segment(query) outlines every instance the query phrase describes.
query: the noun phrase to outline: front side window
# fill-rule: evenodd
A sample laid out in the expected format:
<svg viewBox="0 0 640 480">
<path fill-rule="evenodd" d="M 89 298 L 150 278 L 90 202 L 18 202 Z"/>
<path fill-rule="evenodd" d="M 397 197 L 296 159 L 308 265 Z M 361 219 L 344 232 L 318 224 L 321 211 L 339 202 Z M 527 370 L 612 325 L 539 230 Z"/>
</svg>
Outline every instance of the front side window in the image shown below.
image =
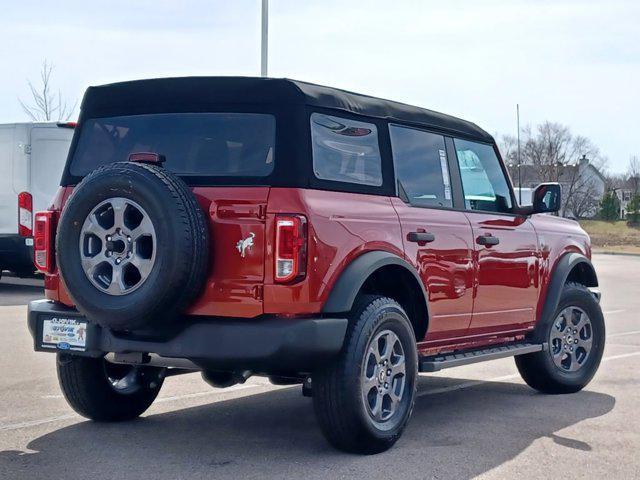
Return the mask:
<svg viewBox="0 0 640 480">
<path fill-rule="evenodd" d="M 401 191 L 411 204 L 417 206 L 429 206 L 452 207 L 452 200 L 449 172 L 445 147 L 445 141 L 443 136 L 427 132 L 395 125 L 389 125 L 390 136 L 397 180 Z"/>
<path fill-rule="evenodd" d="M 508 213 L 513 209 L 509 187 L 494 148 L 490 145 L 463 140 L 454 139 L 460 171 L 465 201 L 466 209 Z"/>
<path fill-rule="evenodd" d="M 274 170 L 275 117 L 268 114 L 246 113 L 168 113 L 164 114 L 149 114 L 88 119 L 81 126 L 80 137 L 70 165 L 70 173 L 75 176 L 84 176 L 99 166 L 118 161 L 126 161 L 132 152 L 154 152 L 166 157 L 165 168 L 180 175 L 207 176 L 266 177 Z"/>
<path fill-rule="evenodd" d="M 350 119 L 317 113 L 311 113 L 311 130 L 313 165 L 315 175 L 318 179 L 374 186 L 382 186 L 381 156 L 379 150 L 377 129 L 374 124 L 357 121 Z"/>
</svg>

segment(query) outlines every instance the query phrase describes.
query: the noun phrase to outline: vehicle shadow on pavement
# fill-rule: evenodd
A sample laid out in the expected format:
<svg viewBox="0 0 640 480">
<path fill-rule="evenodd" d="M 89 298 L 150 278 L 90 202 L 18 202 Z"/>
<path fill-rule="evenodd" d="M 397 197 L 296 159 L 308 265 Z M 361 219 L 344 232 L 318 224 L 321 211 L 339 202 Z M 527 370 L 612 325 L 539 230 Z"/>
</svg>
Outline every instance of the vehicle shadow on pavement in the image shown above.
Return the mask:
<svg viewBox="0 0 640 480">
<path fill-rule="evenodd" d="M 315 421 L 311 401 L 301 396 L 297 387 L 158 414 L 150 414 L 136 421 L 118 424 L 98 424 L 86 421 L 54 431 L 30 442 L 28 446 L 30 452 L 8 451 L 0 452 L 0 465 L 8 478 L 120 478 L 124 479 L 197 478 L 278 478 L 331 479 L 340 477 L 469 479 L 499 466 L 516 456 L 538 439 L 547 437 L 556 443 L 560 455 L 574 455 L 573 450 L 590 451 L 591 446 L 579 438 L 566 438 L 560 431 L 579 422 L 604 415 L 613 409 L 616 400 L 612 396 L 586 391 L 571 395 L 548 396 L 539 394 L 520 383 L 486 382 L 474 387 L 430 395 L 430 391 L 465 382 L 461 379 L 438 377 L 421 377 L 414 414 L 404 435 L 391 451 L 375 456 L 350 455 L 333 450 L 324 440 Z"/>
</svg>

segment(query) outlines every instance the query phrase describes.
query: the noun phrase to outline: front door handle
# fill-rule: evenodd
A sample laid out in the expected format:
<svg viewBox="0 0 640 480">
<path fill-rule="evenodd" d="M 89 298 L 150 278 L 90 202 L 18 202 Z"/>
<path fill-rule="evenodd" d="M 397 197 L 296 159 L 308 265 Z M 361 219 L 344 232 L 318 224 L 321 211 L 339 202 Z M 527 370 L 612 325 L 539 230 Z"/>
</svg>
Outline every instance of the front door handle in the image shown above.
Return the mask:
<svg viewBox="0 0 640 480">
<path fill-rule="evenodd" d="M 477 244 L 489 247 L 491 246 L 498 245 L 500 242 L 499 238 L 491 235 L 482 235 L 477 237 L 476 242 Z"/>
<path fill-rule="evenodd" d="M 408 242 L 414 242 L 420 244 L 432 243 L 435 239 L 435 235 L 431 233 L 417 231 L 419 232 L 412 232 L 408 233 L 407 238 Z"/>
</svg>

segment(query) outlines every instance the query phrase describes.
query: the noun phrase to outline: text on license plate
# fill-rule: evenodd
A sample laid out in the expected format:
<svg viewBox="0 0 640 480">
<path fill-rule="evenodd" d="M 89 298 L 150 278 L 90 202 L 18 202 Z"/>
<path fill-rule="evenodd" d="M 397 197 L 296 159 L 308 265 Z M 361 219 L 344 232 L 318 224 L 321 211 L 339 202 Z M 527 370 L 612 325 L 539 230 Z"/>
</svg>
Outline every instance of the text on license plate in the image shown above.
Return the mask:
<svg viewBox="0 0 640 480">
<path fill-rule="evenodd" d="M 71 318 L 56 317 L 43 320 L 42 337 L 42 347 L 55 348 L 66 350 L 85 350 L 86 342 L 87 322 Z"/>
</svg>

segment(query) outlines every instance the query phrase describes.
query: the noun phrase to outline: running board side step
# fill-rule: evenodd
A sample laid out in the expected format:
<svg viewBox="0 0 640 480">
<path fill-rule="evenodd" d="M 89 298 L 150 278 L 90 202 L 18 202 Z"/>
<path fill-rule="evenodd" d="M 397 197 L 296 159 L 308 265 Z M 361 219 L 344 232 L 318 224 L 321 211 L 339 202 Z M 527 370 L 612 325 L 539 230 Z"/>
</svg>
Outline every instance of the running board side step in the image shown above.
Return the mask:
<svg viewBox="0 0 640 480">
<path fill-rule="evenodd" d="M 503 358 L 537 352 L 546 349 L 546 344 L 520 343 L 515 343 L 511 344 L 503 345 L 477 350 L 468 350 L 433 356 L 424 356 L 419 358 L 419 372 L 435 372 L 443 369 Z"/>
</svg>

